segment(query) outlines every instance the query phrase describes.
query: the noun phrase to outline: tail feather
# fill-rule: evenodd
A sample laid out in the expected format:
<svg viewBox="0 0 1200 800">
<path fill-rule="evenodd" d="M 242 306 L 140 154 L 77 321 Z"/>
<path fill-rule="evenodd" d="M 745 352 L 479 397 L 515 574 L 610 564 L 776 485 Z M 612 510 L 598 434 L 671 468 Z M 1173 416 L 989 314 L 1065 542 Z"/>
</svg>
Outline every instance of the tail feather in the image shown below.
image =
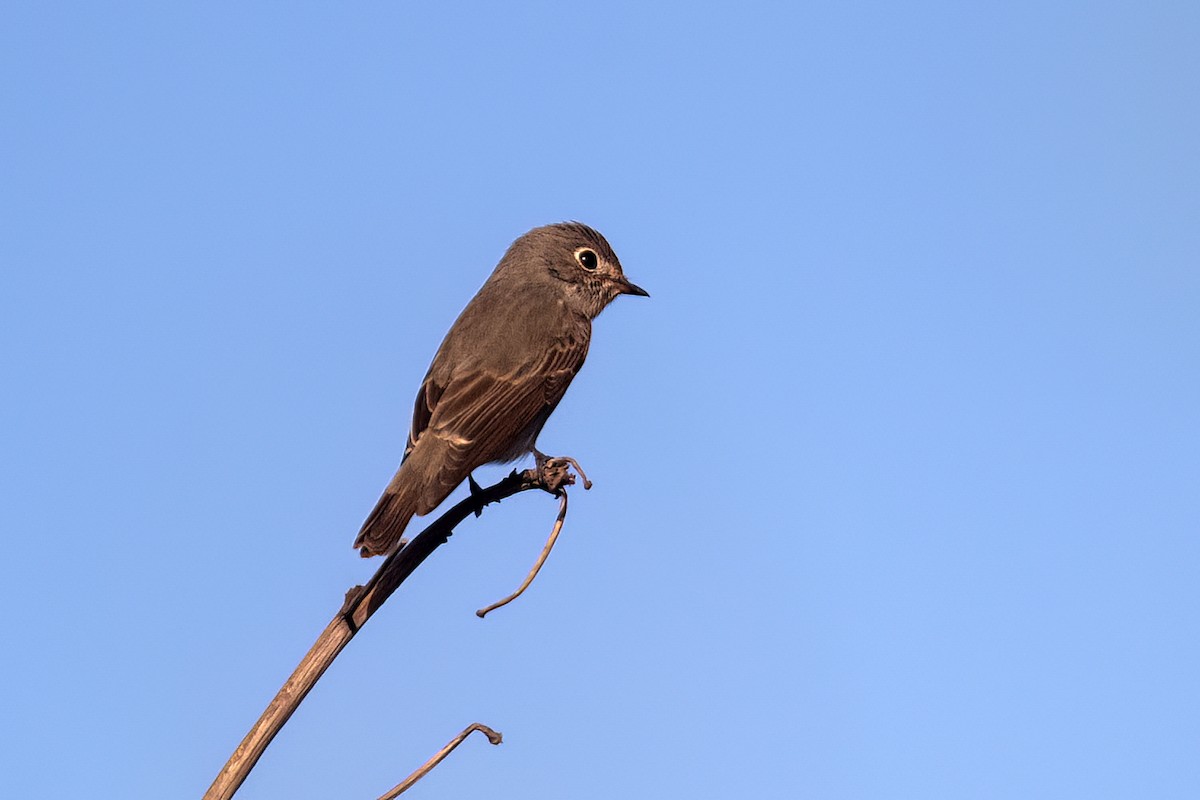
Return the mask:
<svg viewBox="0 0 1200 800">
<path fill-rule="evenodd" d="M 365 521 L 354 543 L 354 547 L 359 548 L 362 558 L 387 554 L 401 538 L 402 534 L 415 512 L 415 502 L 403 493 L 395 493 L 389 487 Z"/>
<path fill-rule="evenodd" d="M 354 545 L 363 557 L 388 554 L 395 546 L 413 516 L 428 514 L 444 501 L 454 489 L 468 474 L 451 446 L 442 438 L 435 435 L 425 437 L 407 454 L 400 467 L 375 507 L 362 526 Z"/>
</svg>

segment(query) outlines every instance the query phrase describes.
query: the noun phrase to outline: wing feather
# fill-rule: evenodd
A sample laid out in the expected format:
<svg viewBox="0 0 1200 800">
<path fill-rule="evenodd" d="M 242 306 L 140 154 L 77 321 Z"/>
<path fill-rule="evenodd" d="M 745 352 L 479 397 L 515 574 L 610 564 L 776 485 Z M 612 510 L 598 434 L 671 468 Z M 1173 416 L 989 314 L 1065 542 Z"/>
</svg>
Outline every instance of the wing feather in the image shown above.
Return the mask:
<svg viewBox="0 0 1200 800">
<path fill-rule="evenodd" d="M 518 440 L 529 433 L 535 436 L 541 424 L 561 399 L 572 379 L 582 365 L 587 353 L 587 340 L 565 339 L 548 348 L 538 361 L 501 374 L 484 369 L 452 375 L 444 387 L 438 386 L 430 372 L 418 393 L 407 454 L 426 437 L 437 438 L 440 461 L 435 474 L 426 476 L 420 513 L 426 513 L 441 502 L 473 470 L 483 464 L 511 458 L 513 449 L 524 444 Z"/>
</svg>

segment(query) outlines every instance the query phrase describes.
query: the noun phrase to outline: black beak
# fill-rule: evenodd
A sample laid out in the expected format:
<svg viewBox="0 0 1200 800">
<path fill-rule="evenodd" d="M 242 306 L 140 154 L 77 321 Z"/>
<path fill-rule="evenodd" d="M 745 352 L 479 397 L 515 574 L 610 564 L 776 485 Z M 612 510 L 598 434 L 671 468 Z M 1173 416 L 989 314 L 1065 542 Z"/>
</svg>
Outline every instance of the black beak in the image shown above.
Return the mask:
<svg viewBox="0 0 1200 800">
<path fill-rule="evenodd" d="M 621 294 L 625 294 L 646 297 L 650 296 L 648 292 L 635 284 L 622 277 L 619 283 Z"/>
</svg>

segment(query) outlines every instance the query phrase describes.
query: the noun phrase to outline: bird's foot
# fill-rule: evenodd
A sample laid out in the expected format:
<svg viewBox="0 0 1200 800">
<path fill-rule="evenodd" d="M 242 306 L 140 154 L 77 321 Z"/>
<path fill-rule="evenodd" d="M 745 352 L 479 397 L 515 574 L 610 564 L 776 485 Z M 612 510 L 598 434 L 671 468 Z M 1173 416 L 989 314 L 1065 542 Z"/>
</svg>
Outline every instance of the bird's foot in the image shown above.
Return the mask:
<svg viewBox="0 0 1200 800">
<path fill-rule="evenodd" d="M 575 459 L 568 456 L 549 457 L 535 449 L 533 453 L 535 457 L 537 475 L 540 482 L 551 493 L 557 494 L 561 488 L 575 483 L 575 476 L 571 474 L 570 467 L 574 468 L 582 481 L 584 489 L 590 489 L 592 484 L 579 464 Z"/>
</svg>

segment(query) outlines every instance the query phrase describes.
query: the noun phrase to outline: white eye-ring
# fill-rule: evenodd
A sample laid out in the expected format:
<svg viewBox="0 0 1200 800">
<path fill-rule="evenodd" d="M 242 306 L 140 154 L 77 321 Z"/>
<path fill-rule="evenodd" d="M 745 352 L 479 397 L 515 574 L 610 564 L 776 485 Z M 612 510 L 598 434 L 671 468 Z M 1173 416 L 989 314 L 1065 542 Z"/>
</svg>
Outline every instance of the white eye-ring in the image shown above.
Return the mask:
<svg viewBox="0 0 1200 800">
<path fill-rule="evenodd" d="M 584 270 L 592 271 L 596 270 L 598 266 L 598 256 L 594 251 L 588 248 L 579 248 L 574 254 L 577 261 Z"/>
</svg>

